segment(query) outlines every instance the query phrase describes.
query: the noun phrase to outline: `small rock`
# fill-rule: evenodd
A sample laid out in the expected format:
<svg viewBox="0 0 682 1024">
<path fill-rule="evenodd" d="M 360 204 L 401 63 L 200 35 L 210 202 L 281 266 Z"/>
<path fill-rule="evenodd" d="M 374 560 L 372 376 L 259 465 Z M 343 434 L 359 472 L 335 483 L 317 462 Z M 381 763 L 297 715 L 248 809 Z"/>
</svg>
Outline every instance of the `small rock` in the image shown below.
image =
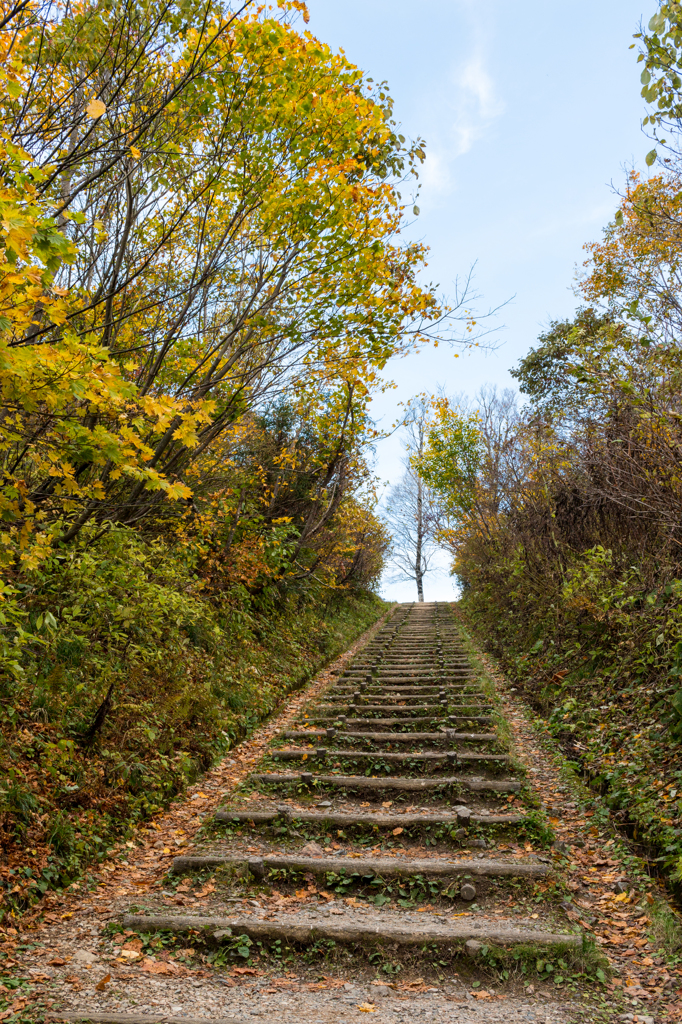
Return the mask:
<svg viewBox="0 0 682 1024">
<path fill-rule="evenodd" d="M 615 883 L 614 887 L 614 891 L 620 894 L 628 892 L 629 887 L 627 882 L 620 880 Z"/>
<path fill-rule="evenodd" d="M 299 851 L 301 855 L 311 857 L 324 857 L 324 850 L 320 845 L 314 842 L 310 842 L 303 847 Z"/>
<path fill-rule="evenodd" d="M 465 953 L 469 956 L 475 956 L 479 952 L 482 947 L 482 943 L 473 939 L 469 939 L 465 944 Z"/>
<path fill-rule="evenodd" d="M 488 845 L 485 839 L 472 839 L 469 844 L 473 847 L 487 849 Z"/>
<path fill-rule="evenodd" d="M 565 854 L 569 852 L 569 846 L 564 841 L 556 840 L 553 844 L 553 849 L 562 854 Z"/>
<path fill-rule="evenodd" d="M 95 962 L 98 958 L 95 954 L 89 951 L 83 950 L 77 950 L 74 954 L 73 958 L 77 961 L 90 964 Z"/>
<path fill-rule="evenodd" d="M 470 883 L 466 882 L 461 886 L 460 893 L 462 899 L 467 901 L 471 901 L 475 899 L 476 895 L 476 889 L 474 885 Z"/>
</svg>

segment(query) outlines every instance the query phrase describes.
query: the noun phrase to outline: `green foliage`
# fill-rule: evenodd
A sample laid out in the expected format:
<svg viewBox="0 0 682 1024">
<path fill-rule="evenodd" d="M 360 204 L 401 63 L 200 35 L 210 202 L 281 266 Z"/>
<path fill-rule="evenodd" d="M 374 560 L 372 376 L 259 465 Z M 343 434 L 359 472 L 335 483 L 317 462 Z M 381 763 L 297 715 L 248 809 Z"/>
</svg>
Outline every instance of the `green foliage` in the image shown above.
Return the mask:
<svg viewBox="0 0 682 1024">
<path fill-rule="evenodd" d="M 644 125 L 650 125 L 655 129 L 665 123 L 680 121 L 682 117 L 682 4 L 677 0 L 660 3 L 660 10 L 648 21 L 647 32 L 637 34 L 635 38 L 642 39 L 643 48 L 637 59 L 645 64 L 641 74 L 642 96 L 653 108 L 644 120 Z M 655 159 L 655 151 L 652 152 L 647 158 L 647 164 L 651 165 Z"/>
<path fill-rule="evenodd" d="M 12 902 L 24 906 L 47 888 L 76 877 L 90 860 L 102 858 L 111 844 L 127 836 L 133 826 L 156 812 L 281 703 L 282 699 L 382 613 L 379 600 L 360 592 L 323 592 L 319 596 L 281 595 L 277 603 L 239 589 L 208 597 L 186 549 L 121 527 L 73 547 L 36 569 L 22 591 L 27 636 L 16 677 L 5 677 L 0 695 L 0 765 L 5 778 L 0 819 L 7 872 L 31 866 Z"/>
<path fill-rule="evenodd" d="M 442 402 L 438 405 L 435 421 L 431 424 L 423 454 L 419 459 L 416 468 L 424 481 L 441 499 L 445 512 L 449 519 L 457 520 L 461 515 L 469 512 L 474 501 L 476 479 L 483 459 L 482 440 L 477 416 L 464 414 Z"/>
</svg>

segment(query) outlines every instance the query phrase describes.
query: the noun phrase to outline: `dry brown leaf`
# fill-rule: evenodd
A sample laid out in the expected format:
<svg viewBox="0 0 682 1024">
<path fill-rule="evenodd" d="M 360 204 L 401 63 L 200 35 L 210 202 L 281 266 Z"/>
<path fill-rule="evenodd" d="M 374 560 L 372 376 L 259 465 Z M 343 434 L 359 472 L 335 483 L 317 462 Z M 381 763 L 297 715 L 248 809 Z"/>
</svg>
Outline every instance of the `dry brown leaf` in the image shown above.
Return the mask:
<svg viewBox="0 0 682 1024">
<path fill-rule="evenodd" d="M 163 961 L 155 961 L 148 958 L 142 962 L 142 971 L 146 973 L 157 975 L 164 975 L 169 976 L 183 974 L 187 973 L 185 969 L 176 964 Z"/>
<path fill-rule="evenodd" d="M 111 973 L 107 973 L 95 986 L 96 991 L 104 991 L 107 984 L 111 979 Z"/>
</svg>

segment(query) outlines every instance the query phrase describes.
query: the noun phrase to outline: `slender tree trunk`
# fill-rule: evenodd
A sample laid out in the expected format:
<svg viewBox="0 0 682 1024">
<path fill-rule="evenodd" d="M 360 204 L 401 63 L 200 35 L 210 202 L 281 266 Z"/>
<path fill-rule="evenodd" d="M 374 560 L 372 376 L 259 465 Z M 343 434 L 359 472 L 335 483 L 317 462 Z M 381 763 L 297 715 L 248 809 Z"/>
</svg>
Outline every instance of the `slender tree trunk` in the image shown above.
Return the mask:
<svg viewBox="0 0 682 1024">
<path fill-rule="evenodd" d="M 418 597 L 419 602 L 424 602 L 423 583 L 422 554 L 423 534 L 424 530 L 423 513 L 423 498 L 422 489 L 423 487 L 421 477 L 417 476 L 417 531 L 415 557 L 415 576 L 417 585 Z"/>
</svg>

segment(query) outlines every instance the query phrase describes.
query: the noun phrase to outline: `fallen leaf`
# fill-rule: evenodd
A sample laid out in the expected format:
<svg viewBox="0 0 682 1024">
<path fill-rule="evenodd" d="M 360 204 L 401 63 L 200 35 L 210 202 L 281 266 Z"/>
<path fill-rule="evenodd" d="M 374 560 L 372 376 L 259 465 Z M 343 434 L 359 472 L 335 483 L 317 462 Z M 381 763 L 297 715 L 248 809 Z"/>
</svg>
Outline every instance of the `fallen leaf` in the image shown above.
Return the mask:
<svg viewBox="0 0 682 1024">
<path fill-rule="evenodd" d="M 94 119 L 100 118 L 106 111 L 106 105 L 100 100 L 96 99 L 92 99 L 86 108 L 86 113 L 89 118 Z"/>
<path fill-rule="evenodd" d="M 111 974 L 106 974 L 95 986 L 96 991 L 104 991 L 107 983 L 111 980 Z"/>
<path fill-rule="evenodd" d="M 148 958 L 142 962 L 142 971 L 146 973 L 158 975 L 165 975 L 169 976 L 183 974 L 187 973 L 185 969 L 176 964 L 163 961 L 155 961 Z"/>
<path fill-rule="evenodd" d="M 249 974 L 252 975 L 256 975 L 259 973 L 257 969 L 248 967 L 233 967 L 231 972 L 232 974 L 245 975 Z"/>
<path fill-rule="evenodd" d="M 372 1012 L 370 1013 L 376 1012 L 376 1007 L 372 1004 L 366 1003 L 358 1004 L 357 1009 L 363 1012 Z"/>
<path fill-rule="evenodd" d="M 395 836 L 399 835 L 405 830 L 401 827 L 395 828 L 397 829 L 392 830 L 392 834 Z"/>
<path fill-rule="evenodd" d="M 195 893 L 196 897 L 202 898 L 214 892 L 216 887 L 214 883 L 209 883 L 200 890 Z"/>
<path fill-rule="evenodd" d="M 60 957 L 54 957 L 47 963 L 52 966 L 61 966 L 65 964 L 66 960 Z"/>
</svg>

